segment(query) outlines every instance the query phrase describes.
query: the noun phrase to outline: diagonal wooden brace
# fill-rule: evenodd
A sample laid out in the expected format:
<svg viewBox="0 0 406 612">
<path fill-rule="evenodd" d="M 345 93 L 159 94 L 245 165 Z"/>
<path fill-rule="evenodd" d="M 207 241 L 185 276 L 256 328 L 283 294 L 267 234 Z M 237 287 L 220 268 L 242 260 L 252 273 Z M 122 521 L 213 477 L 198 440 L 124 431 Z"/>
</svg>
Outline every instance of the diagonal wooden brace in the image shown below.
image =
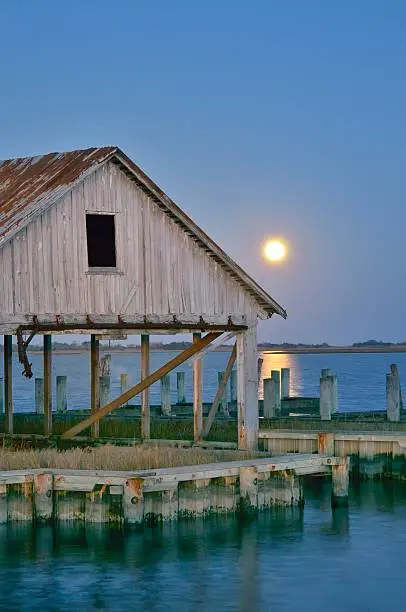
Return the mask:
<svg viewBox="0 0 406 612">
<path fill-rule="evenodd" d="M 222 334 L 222 332 L 215 332 L 207 334 L 197 342 L 193 344 L 136 385 L 132 387 L 85 419 L 62 434 L 63 438 L 73 437 L 105 416 L 115 410 L 150 386 L 161 378 L 186 361 L 192 356 L 202 350 Z"/>
<path fill-rule="evenodd" d="M 207 437 L 210 431 L 217 410 L 225 391 L 227 383 L 232 371 L 233 366 L 236 360 L 236 345 L 234 345 L 233 349 L 230 356 L 222 379 L 219 384 L 217 392 L 213 403 L 206 419 L 203 431 L 203 437 Z"/>
</svg>

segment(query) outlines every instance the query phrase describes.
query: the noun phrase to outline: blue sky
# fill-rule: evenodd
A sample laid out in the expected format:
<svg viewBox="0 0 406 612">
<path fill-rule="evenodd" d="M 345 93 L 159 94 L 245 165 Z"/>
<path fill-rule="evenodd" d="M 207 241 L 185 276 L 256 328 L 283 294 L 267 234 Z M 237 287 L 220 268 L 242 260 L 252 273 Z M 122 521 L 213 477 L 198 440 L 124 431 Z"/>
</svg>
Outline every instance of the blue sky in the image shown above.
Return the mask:
<svg viewBox="0 0 406 612">
<path fill-rule="evenodd" d="M 260 327 L 263 340 L 343 343 L 371 339 L 406 340 L 405 311 L 406 292 L 405 117 L 406 3 L 400 0 L 327 2 L 323 0 L 251 1 L 122 0 L 118 3 L 107 0 L 5 0 L 0 3 L 0 158 L 116 143 L 288 310 L 288 321 L 276 318 Z M 282 266 L 269 266 L 262 261 L 259 246 L 265 237 L 277 234 L 285 236 L 292 248 L 289 260 Z"/>
</svg>

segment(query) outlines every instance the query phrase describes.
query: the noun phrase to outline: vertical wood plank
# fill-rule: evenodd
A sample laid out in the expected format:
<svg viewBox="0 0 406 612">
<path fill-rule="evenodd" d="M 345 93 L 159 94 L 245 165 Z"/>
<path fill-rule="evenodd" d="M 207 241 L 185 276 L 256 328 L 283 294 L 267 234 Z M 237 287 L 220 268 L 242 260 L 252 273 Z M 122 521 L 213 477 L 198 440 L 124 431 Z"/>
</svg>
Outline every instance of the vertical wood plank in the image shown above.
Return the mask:
<svg viewBox="0 0 406 612">
<path fill-rule="evenodd" d="M 237 394 L 238 416 L 238 445 L 240 449 L 249 450 L 257 449 L 258 439 L 258 384 L 257 361 L 257 348 L 256 325 L 252 325 L 248 330 L 237 335 Z"/>
<path fill-rule="evenodd" d="M 141 399 L 141 437 L 144 439 L 150 439 L 150 415 L 149 392 L 149 388 L 147 388 L 142 392 Z M 143 334 L 141 336 L 141 381 L 149 376 L 149 368 L 150 364 L 149 353 L 149 335 Z"/>
<path fill-rule="evenodd" d="M 44 373 L 44 435 L 52 435 L 52 336 L 47 334 L 43 338 L 43 357 L 44 361 L 43 365 Z"/>
<path fill-rule="evenodd" d="M 194 440 L 199 442 L 202 438 L 203 422 L 203 410 L 202 397 L 203 393 L 202 384 L 202 363 L 201 359 L 196 359 L 193 364 L 193 401 L 194 423 Z M 201 336 L 201 333 L 193 333 L 193 340 L 194 343 L 200 340 Z"/>
<path fill-rule="evenodd" d="M 91 371 L 91 412 L 93 413 L 97 411 L 99 407 L 100 394 L 99 371 L 99 341 L 93 333 L 91 336 L 91 365 L 90 363 Z M 91 435 L 94 439 L 99 437 L 99 423 L 97 420 L 91 427 Z"/>
<path fill-rule="evenodd" d="M 13 432 L 13 411 L 12 388 L 12 335 L 5 335 L 4 338 L 4 398 L 5 420 L 5 433 L 12 434 Z"/>
</svg>

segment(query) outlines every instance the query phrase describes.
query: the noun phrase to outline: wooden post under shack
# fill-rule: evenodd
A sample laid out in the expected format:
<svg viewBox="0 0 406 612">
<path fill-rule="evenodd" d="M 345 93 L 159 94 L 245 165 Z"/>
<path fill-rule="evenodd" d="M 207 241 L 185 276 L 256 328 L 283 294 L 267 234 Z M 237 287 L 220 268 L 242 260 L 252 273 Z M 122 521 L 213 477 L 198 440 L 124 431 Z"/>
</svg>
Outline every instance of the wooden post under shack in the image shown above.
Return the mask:
<svg viewBox="0 0 406 612">
<path fill-rule="evenodd" d="M 91 414 L 95 413 L 99 408 L 100 391 L 99 368 L 99 355 L 100 351 L 99 346 L 99 341 L 95 334 L 91 334 L 91 405 Z M 91 426 L 91 435 L 94 439 L 99 437 L 99 421 L 95 421 Z"/>
<path fill-rule="evenodd" d="M 9 434 L 13 434 L 13 410 L 12 387 L 12 335 L 5 335 L 4 338 L 4 400 L 5 422 L 5 433 Z"/>
<path fill-rule="evenodd" d="M 149 387 L 148 387 L 142 391 L 141 398 L 141 435 L 142 439 L 150 439 L 150 414 L 149 391 Z M 149 350 L 150 352 L 149 339 L 149 335 L 145 334 L 141 334 L 141 381 L 149 376 L 150 363 Z"/>
<path fill-rule="evenodd" d="M 202 367 L 202 360 L 199 358 L 193 362 L 193 403 L 194 425 L 194 440 L 199 442 L 202 438 L 203 422 L 203 404 L 202 400 L 203 392 Z M 193 342 L 196 343 L 201 339 L 201 333 L 194 332 L 193 335 Z"/>
</svg>

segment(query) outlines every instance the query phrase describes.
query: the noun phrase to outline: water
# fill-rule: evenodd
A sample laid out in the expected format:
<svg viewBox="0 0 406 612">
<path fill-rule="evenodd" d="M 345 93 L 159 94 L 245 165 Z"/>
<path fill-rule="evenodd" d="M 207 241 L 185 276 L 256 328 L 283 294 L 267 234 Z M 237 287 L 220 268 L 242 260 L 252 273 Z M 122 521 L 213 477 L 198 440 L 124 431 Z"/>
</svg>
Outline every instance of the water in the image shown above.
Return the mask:
<svg viewBox="0 0 406 612">
<path fill-rule="evenodd" d="M 52 528 L 21 525 L 0 528 L 0 611 L 69 611 L 73 609 L 122 611 L 126 610 L 215 612 L 223 611 L 330 612 L 343 611 L 372 612 L 402 606 L 406 595 L 404 576 L 404 554 L 406 543 L 406 484 L 366 482 L 351 489 L 349 509 L 331 510 L 329 482 L 321 478 L 312 480 L 305 487 L 305 510 L 292 509 L 260 514 L 256 520 L 243 525 L 235 518 L 180 523 L 138 532 L 123 532 L 97 526 Z"/>
<path fill-rule="evenodd" d="M 386 374 L 391 363 L 397 363 L 401 374 L 406 371 L 406 354 L 322 354 L 300 355 L 274 354 L 264 353 L 262 377 L 270 376 L 271 369 L 291 368 L 291 395 L 318 396 L 320 372 L 322 368 L 330 368 L 339 377 L 339 411 L 368 410 L 384 410 L 386 406 L 385 394 Z M 53 358 L 53 375 L 66 375 L 68 379 L 68 407 L 79 409 L 88 408 L 90 404 L 89 353 L 71 354 L 56 354 Z M 135 384 L 140 378 L 140 353 L 113 353 L 111 366 L 112 380 L 112 398 L 120 393 L 120 372 L 128 372 L 130 384 Z M 16 412 L 28 412 L 34 410 L 34 379 L 28 380 L 21 376 L 22 367 L 14 356 L 13 369 L 14 383 L 14 403 Z M 213 401 L 217 388 L 217 371 L 225 369 L 228 357 L 228 352 L 213 352 L 204 356 L 204 402 Z M 151 352 L 151 372 L 177 354 L 172 352 Z M 188 401 L 192 402 L 192 370 L 191 363 L 181 365 L 177 370 L 185 372 L 186 396 Z M 29 357 L 33 364 L 34 376 L 43 377 L 42 357 L 40 353 L 34 353 Z M 160 386 L 157 382 L 151 389 L 151 403 L 160 404 Z M 176 402 L 176 373 L 171 373 L 172 401 Z M 3 365 L 0 359 L 0 377 L 3 376 Z M 260 381 L 259 395 L 262 399 L 262 381 Z M 139 403 L 139 398 L 135 398 L 135 403 Z"/>
</svg>

